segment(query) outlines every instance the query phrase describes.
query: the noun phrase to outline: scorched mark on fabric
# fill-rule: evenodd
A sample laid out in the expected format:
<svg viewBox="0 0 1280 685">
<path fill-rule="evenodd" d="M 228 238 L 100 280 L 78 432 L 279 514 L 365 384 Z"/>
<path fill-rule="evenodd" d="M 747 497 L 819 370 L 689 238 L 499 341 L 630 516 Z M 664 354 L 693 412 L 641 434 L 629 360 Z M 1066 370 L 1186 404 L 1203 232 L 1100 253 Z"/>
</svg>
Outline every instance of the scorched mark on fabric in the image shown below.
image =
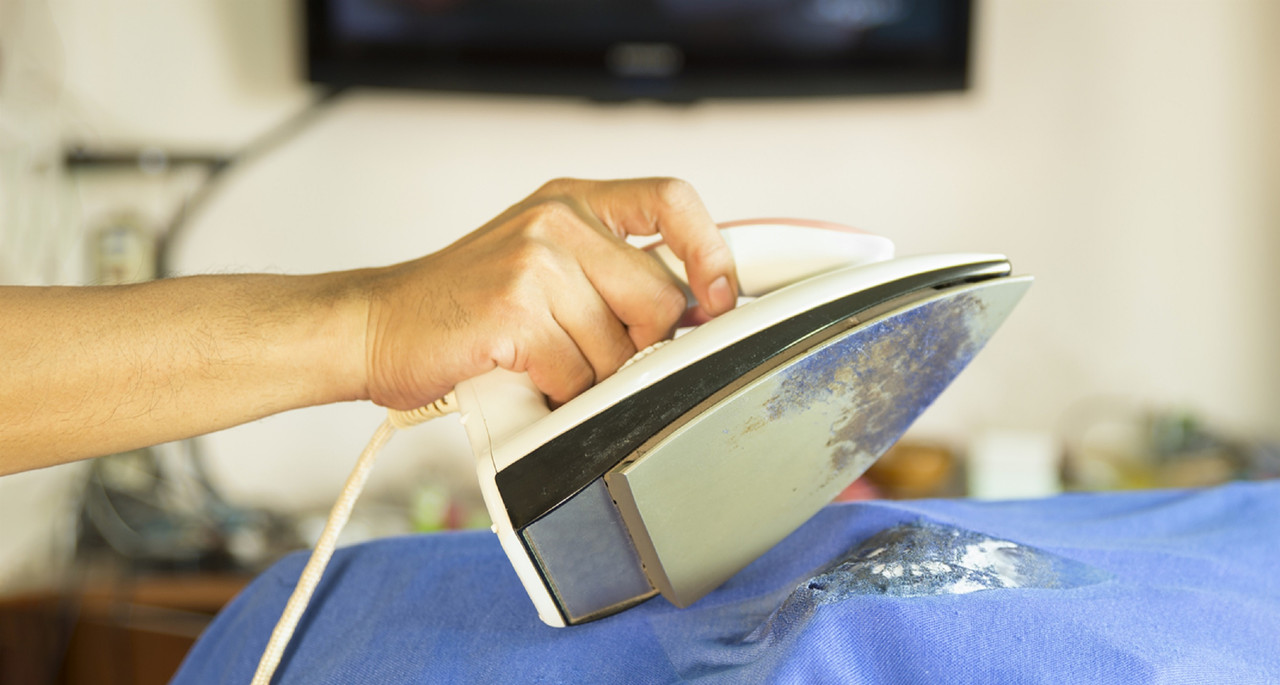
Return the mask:
<svg viewBox="0 0 1280 685">
<path fill-rule="evenodd" d="M 918 598 L 1023 588 L 1064 589 L 1096 584 L 1112 578 L 1107 572 L 1044 550 L 960 528 L 924 521 L 890 527 L 876 534 L 795 587 L 766 620 L 736 642 L 756 649 L 779 644 L 794 638 L 798 629 L 806 624 L 821 606 L 873 596 L 902 598 L 902 602 Z"/>
<path fill-rule="evenodd" d="M 1106 579 L 1106 574 L 1092 567 L 1042 550 L 963 529 L 926 522 L 918 522 L 894 527 L 881 532 L 852 550 L 829 570 L 814 576 L 797 590 L 818 592 L 809 600 L 819 604 L 836 602 L 858 595 L 885 595 L 903 597 L 958 594 L 1006 588 L 1068 588 L 1096 583 Z"/>
</svg>

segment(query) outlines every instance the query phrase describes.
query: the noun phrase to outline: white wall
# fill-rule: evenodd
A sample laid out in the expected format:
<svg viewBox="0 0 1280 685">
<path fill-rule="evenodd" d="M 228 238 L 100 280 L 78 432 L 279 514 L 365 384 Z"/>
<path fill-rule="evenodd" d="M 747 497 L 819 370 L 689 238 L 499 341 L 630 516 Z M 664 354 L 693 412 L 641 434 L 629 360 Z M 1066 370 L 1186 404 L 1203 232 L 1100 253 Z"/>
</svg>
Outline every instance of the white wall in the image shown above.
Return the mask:
<svg viewBox="0 0 1280 685">
<path fill-rule="evenodd" d="M 446 245 L 553 176 L 677 175 L 695 183 L 717 219 L 794 214 L 852 223 L 894 237 L 901 253 L 999 250 L 1039 281 L 991 346 L 913 429 L 917 435 L 960 442 L 990 427 L 1057 431 L 1063 414 L 1097 396 L 1119 395 L 1149 405 L 1187 407 L 1231 430 L 1280 438 L 1280 273 L 1280 207 L 1272 191 L 1279 179 L 1280 4 L 1265 0 L 990 0 L 977 13 L 975 88 L 963 94 L 778 102 L 711 102 L 685 107 L 426 94 L 357 93 L 344 97 L 306 131 L 271 155 L 237 171 L 182 244 L 180 266 L 187 271 L 335 269 L 404 259 Z M 245 141 L 303 103 L 289 10 L 282 3 L 50 0 L 61 38 L 72 129 L 94 141 L 133 141 L 223 147 Z M 371 407 L 343 406 L 294 412 L 209 438 L 219 478 L 244 500 L 281 505 L 326 503 L 379 418 Z M 447 422 L 399 438 L 373 477 L 373 490 L 392 491 L 420 476 L 433 454 L 461 466 L 466 450 L 459 426 Z"/>
</svg>

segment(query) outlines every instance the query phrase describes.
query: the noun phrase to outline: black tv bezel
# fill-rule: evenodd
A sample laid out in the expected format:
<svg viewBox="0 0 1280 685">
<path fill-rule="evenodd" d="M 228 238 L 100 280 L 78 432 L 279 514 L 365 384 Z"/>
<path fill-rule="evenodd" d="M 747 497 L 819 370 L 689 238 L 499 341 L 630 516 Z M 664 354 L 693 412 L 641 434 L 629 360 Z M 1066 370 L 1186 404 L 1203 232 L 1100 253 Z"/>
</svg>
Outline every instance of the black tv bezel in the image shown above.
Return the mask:
<svg viewBox="0 0 1280 685">
<path fill-rule="evenodd" d="M 324 0 L 304 0 L 305 60 L 307 80 L 334 88 L 367 87 L 517 95 L 581 97 L 599 101 L 622 101 L 646 99 L 670 102 L 691 102 L 704 99 L 790 98 L 957 91 L 969 88 L 970 47 L 974 9 L 971 0 L 956 0 L 947 6 L 954 12 L 945 44 L 932 55 L 904 55 L 894 59 L 868 59 L 839 67 L 767 68 L 740 66 L 725 68 L 689 68 L 673 78 L 637 78 L 614 75 L 604 67 L 535 68 L 512 61 L 497 63 L 456 62 L 424 64 L 413 61 L 423 55 L 417 51 L 365 45 L 358 53 L 344 53 L 335 45 L 328 3 Z"/>
</svg>

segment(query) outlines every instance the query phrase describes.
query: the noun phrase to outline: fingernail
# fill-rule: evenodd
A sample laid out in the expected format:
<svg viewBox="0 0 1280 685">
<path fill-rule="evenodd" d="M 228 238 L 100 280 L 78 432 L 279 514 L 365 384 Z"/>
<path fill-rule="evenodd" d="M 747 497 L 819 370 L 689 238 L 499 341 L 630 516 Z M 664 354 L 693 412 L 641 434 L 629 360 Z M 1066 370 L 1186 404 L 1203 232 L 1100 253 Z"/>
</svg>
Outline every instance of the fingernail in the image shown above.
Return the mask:
<svg viewBox="0 0 1280 685">
<path fill-rule="evenodd" d="M 736 301 L 736 297 L 729 284 L 727 277 L 722 275 L 713 281 L 709 287 L 708 292 L 710 301 L 709 313 L 716 315 L 723 313 L 731 309 Z"/>
</svg>

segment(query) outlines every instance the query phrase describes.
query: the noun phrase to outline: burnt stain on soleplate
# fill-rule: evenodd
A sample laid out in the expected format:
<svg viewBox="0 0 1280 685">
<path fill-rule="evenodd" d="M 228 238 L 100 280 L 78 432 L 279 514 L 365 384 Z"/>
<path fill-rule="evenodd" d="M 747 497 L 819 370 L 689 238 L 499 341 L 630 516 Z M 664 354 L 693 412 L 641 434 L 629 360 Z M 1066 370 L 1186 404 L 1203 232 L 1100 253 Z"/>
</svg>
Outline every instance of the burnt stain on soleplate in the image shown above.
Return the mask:
<svg viewBox="0 0 1280 685">
<path fill-rule="evenodd" d="M 764 414 L 771 420 L 785 420 L 788 415 L 805 411 L 813 405 L 842 400 L 849 404 L 830 428 L 831 464 L 833 475 L 846 472 L 850 467 L 866 467 L 893 444 L 917 417 L 967 365 L 985 343 L 984 326 L 986 303 L 979 297 L 967 293 L 934 301 L 876 322 L 813 353 L 783 372 L 779 390 L 764 405 Z"/>
</svg>

